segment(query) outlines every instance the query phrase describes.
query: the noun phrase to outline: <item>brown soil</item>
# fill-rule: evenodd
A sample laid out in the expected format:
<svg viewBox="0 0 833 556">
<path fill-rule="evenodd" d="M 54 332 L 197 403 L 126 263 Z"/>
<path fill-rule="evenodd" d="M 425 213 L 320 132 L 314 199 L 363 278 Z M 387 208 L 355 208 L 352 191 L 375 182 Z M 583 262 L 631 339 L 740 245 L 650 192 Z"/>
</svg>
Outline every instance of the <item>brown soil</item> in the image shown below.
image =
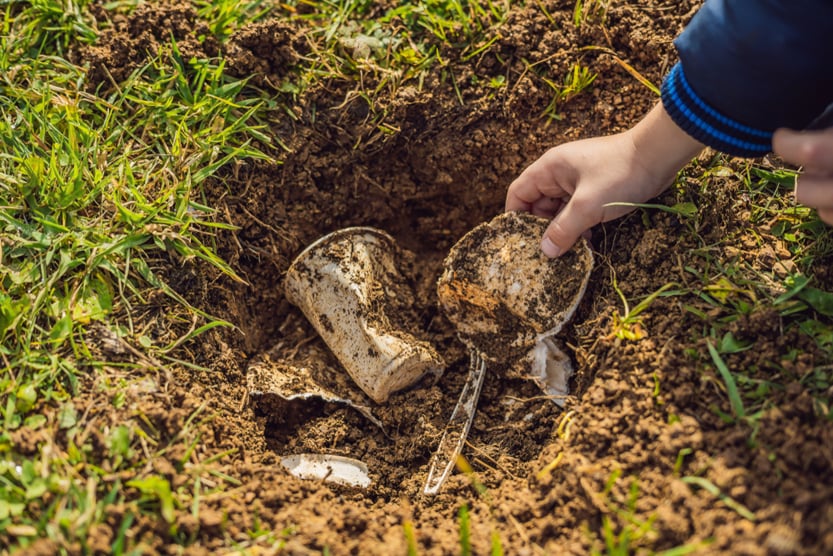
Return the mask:
<svg viewBox="0 0 833 556">
<path fill-rule="evenodd" d="M 508 554 L 584 554 L 603 547 L 603 515 L 617 532 L 652 522 L 630 546 L 656 550 L 705 541 L 703 552 L 741 554 L 820 554 L 833 552 L 833 426 L 818 415 L 801 377 L 823 362 L 818 347 L 767 311 L 744 315 L 729 326 L 736 337 L 754 343 L 754 349 L 725 357 L 734 368 L 756 368 L 761 380 L 773 382 L 769 407 L 754 426 L 723 422 L 714 408 L 728 412 L 728 401 L 702 339 L 709 323 L 684 306 L 696 307 L 714 322 L 727 315 L 692 296 L 658 298 L 642 316 L 642 340 L 620 340 L 613 333 L 613 315 L 622 310 L 612 277 L 627 299 L 640 299 L 667 283 L 694 284 L 693 272 L 712 273 L 711 261 L 723 257 L 756 263 L 763 242 L 774 260 L 785 258 L 776 238 L 762 230 L 755 243 L 717 244 L 745 224 L 746 201 L 732 180 L 718 177 L 701 199 L 697 236 L 679 218 L 660 212 L 637 214 L 595 229 L 592 243 L 598 262 L 583 302 L 564 335 L 578 364 L 573 394 L 563 412 L 526 382 L 489 374 L 464 454 L 488 493 L 480 497 L 467 474 L 453 474 L 438 497 L 420 495 L 430 458 L 462 386 L 469 357 L 437 305 L 436 282 L 450 247 L 469 230 L 501 212 L 507 184 L 550 146 L 572 139 L 619 131 L 634 123 L 657 99 L 606 52 L 582 46 L 605 46 L 656 84 L 675 59 L 671 42 L 700 4 L 697 0 L 612 1 L 605 22 L 591 22 L 576 30 L 571 18 L 574 1 L 551 0 L 514 8 L 492 48 L 465 63 L 454 50 L 421 84 L 407 83 L 371 109 L 345 82 L 334 81 L 305 92 L 292 107 L 297 119 L 276 113 L 272 133 L 288 147 L 271 162 L 233 168 L 206 193 L 236 230 L 219 237 L 220 253 L 248 283 L 240 284 L 184 263 L 173 276 L 174 284 L 191 302 L 236 324 L 238 330 L 210 329 L 178 355 L 210 370 L 184 370 L 148 383 L 131 379 L 124 413 L 100 416 L 110 422 L 141 416 L 163 441 L 174 439 L 199 407 L 205 416 L 187 425 L 203 439 L 182 469 L 184 446 L 152 461 L 154 468 L 184 490 L 197 464 L 229 451 L 209 467 L 231 477 L 216 493 L 200 498 L 200 511 L 177 510 L 178 530 L 191 538 L 189 553 L 213 553 L 251 542 L 250 531 L 271 530 L 290 554 L 406 554 L 405 524 L 413 529 L 420 555 L 459 553 L 458 508 L 469 505 L 474 554 L 488 553 L 493 530 Z M 282 282 L 290 261 L 307 245 L 324 234 L 347 226 L 373 226 L 389 232 L 410 255 L 402 274 L 413 279 L 418 324 L 449 365 L 440 381 L 393 396 L 387 405 L 371 405 L 384 430 L 350 407 L 312 402 L 303 412 L 272 412 L 247 400 L 246 368 L 261 357 L 343 372 L 299 310 L 283 299 Z M 290 19 L 264 22 L 238 31 L 227 46 L 194 40 L 201 32 L 191 8 L 157 4 L 115 21 L 96 46 L 78 54 L 99 82 L 121 78 L 173 34 L 184 55 L 225 55 L 229 70 L 256 77 L 254 84 L 267 89 L 279 83 L 310 47 Z M 364 491 L 294 478 L 279 465 L 282 454 L 320 452 L 357 458 L 368 464 L 373 484 Z M 592 87 L 558 108 L 559 120 L 542 117 L 552 92 L 526 69 L 525 61 L 545 63 L 555 75 L 564 75 L 578 59 L 599 75 Z M 130 532 L 156 552 L 176 551 L 166 523 L 143 517 Z M 750 521 L 705 490 L 680 480 L 687 476 L 704 477 L 757 517 Z M 112 409 L 92 383 L 77 402 L 91 419 Z M 90 547 L 108 547 L 122 519 L 116 514 L 91 533 Z M 506 75 L 506 86 L 494 90 L 472 76 Z M 702 239 L 712 246 L 709 257 L 697 255 Z M 677 202 L 672 192 L 659 201 Z"/>
</svg>

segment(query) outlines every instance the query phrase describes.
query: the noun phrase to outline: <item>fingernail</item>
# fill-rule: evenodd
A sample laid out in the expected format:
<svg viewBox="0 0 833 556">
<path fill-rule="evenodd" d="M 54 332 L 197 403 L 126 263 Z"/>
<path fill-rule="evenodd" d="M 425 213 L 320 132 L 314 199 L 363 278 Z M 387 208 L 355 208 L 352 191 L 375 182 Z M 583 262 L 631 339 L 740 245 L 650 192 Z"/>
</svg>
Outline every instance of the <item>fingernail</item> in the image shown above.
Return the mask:
<svg viewBox="0 0 833 556">
<path fill-rule="evenodd" d="M 541 248 L 543 252 L 547 257 L 554 258 L 561 254 L 562 250 L 547 237 L 544 237 L 541 243 Z"/>
</svg>

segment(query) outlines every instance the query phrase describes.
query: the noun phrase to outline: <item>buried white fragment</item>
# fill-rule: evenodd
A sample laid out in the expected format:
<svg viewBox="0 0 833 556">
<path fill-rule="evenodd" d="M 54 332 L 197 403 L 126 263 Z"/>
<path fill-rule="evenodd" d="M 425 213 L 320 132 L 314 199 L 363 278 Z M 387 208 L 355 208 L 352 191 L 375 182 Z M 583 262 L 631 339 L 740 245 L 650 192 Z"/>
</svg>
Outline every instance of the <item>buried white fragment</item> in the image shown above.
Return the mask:
<svg viewBox="0 0 833 556">
<path fill-rule="evenodd" d="M 300 478 L 314 480 L 320 480 L 348 486 L 355 486 L 365 488 L 371 484 L 367 466 L 362 462 L 358 460 L 341 456 L 321 454 L 312 454 L 306 453 L 286 456 L 282 456 L 280 464 L 292 474 Z"/>
<path fill-rule="evenodd" d="M 445 368 L 443 360 L 430 344 L 418 338 L 418 318 L 413 307 L 414 295 L 398 268 L 397 257 L 399 250 L 393 238 L 380 230 L 366 227 L 340 229 L 317 240 L 296 257 L 287 272 L 285 282 L 286 299 L 299 307 L 356 384 L 375 402 L 384 403 L 392 393 L 412 386 L 427 374 L 441 375 Z"/>
<path fill-rule="evenodd" d="M 342 373 L 334 372 L 319 360 L 308 359 L 307 365 L 294 364 L 283 360 L 273 360 L 267 353 L 253 360 L 247 370 L 247 383 L 249 397 L 257 409 L 275 421 L 289 422 L 311 417 L 316 411 L 316 399 L 319 403 L 344 405 L 353 408 L 374 424 L 384 431 L 384 425 L 373 413 L 369 406 L 370 402 Z"/>
<path fill-rule="evenodd" d="M 549 398 L 562 408 L 564 404 L 564 399 L 569 393 L 569 380 L 573 373 L 573 366 L 570 359 L 556 344 L 554 338 L 546 337 L 539 340 L 534 346 L 525 359 L 520 368 L 528 368 L 530 372 L 528 378 L 534 381 Z"/>
</svg>

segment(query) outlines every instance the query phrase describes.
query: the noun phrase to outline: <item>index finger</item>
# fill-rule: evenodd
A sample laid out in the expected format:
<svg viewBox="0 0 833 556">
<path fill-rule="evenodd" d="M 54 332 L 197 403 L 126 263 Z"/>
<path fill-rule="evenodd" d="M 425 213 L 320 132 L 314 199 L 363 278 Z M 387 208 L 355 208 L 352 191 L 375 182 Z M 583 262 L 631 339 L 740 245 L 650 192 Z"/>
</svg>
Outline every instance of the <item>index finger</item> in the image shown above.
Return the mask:
<svg viewBox="0 0 833 556">
<path fill-rule="evenodd" d="M 539 193 L 536 197 L 533 191 L 526 191 L 522 189 L 519 191 L 514 186 L 515 182 L 513 182 L 508 191 L 505 203 L 505 211 L 520 211 L 531 212 L 533 204 L 536 200 L 542 197 Z"/>
<path fill-rule="evenodd" d="M 568 192 L 558 184 L 558 180 L 551 170 L 539 159 L 525 170 L 511 183 L 508 189 L 505 206 L 506 211 L 520 210 L 528 212 L 533 211 L 534 207 L 543 199 L 547 198 L 555 200 L 568 196 Z"/>
</svg>

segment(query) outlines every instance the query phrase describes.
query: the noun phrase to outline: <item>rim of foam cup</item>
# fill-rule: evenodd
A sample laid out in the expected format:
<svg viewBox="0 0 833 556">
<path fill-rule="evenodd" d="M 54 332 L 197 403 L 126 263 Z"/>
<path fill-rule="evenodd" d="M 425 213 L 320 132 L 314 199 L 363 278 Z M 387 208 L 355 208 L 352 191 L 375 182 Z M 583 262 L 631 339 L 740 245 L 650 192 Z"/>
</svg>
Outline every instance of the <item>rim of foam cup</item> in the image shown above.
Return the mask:
<svg viewBox="0 0 833 556">
<path fill-rule="evenodd" d="M 395 246 L 395 239 L 388 233 L 380 229 L 367 226 L 356 226 L 337 230 L 320 237 L 303 249 L 293 260 L 286 272 L 287 276 L 291 273 L 298 262 L 303 260 L 313 251 L 324 244 L 341 238 L 346 236 L 362 234 L 370 234 L 386 240 Z"/>
</svg>

